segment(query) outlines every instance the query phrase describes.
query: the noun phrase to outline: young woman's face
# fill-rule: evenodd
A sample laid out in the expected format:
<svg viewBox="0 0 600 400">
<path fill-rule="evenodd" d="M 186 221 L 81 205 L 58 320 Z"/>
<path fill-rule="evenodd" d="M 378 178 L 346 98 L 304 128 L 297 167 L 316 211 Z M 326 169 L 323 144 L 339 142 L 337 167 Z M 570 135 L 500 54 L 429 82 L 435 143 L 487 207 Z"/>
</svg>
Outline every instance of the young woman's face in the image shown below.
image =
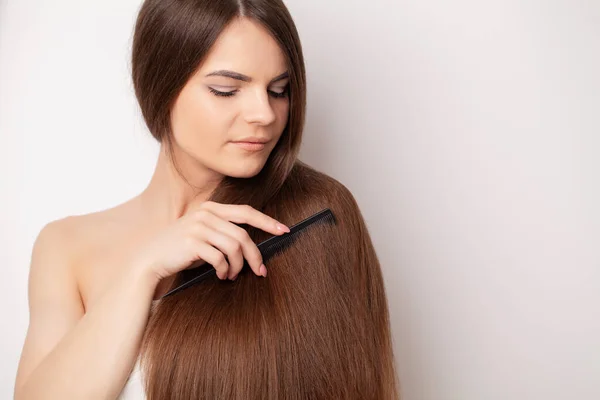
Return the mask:
<svg viewBox="0 0 600 400">
<path fill-rule="evenodd" d="M 259 173 L 284 130 L 288 119 L 289 105 L 287 67 L 286 58 L 277 43 L 263 27 L 247 19 L 237 19 L 223 31 L 200 67 L 187 83 L 178 97 L 171 113 L 171 118 L 176 157 L 182 156 L 218 174 L 236 177 L 250 177 Z M 239 144 L 234 142 L 253 139 L 265 141 L 264 145 Z"/>
</svg>

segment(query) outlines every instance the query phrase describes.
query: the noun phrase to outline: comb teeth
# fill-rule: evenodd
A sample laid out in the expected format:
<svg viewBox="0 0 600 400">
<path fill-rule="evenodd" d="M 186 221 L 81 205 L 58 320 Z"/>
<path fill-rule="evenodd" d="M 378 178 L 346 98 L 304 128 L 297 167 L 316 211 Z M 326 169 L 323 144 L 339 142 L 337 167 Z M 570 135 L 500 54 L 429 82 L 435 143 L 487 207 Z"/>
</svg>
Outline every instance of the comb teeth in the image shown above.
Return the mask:
<svg viewBox="0 0 600 400">
<path fill-rule="evenodd" d="M 335 224 L 335 218 L 330 209 L 326 209 L 306 219 L 290 228 L 290 232 L 281 236 L 275 236 L 261 246 L 261 251 L 264 260 L 271 257 L 277 253 L 282 251 L 293 243 L 299 236 L 303 232 L 310 226 L 319 223 L 328 223 Z"/>
</svg>

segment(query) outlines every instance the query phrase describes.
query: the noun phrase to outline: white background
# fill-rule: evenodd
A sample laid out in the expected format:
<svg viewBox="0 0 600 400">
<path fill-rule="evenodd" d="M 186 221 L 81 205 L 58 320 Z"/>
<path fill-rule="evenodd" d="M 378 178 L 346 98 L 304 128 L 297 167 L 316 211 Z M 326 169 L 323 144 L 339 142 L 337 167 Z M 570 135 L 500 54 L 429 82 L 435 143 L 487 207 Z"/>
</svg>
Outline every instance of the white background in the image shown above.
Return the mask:
<svg viewBox="0 0 600 400">
<path fill-rule="evenodd" d="M 303 41 L 309 84 L 307 125 L 301 159 L 345 183 L 359 201 L 381 259 L 388 291 L 403 400 L 599 399 L 600 393 L 600 1 L 594 0 L 452 0 L 361 0 L 287 0 Z M 0 5 L 0 324 L 0 399 L 11 398 L 16 367 L 28 321 L 26 289 L 30 251 L 37 232 L 51 219 L 108 208 L 137 194 L 148 182 L 155 162 L 156 146 L 143 125 L 132 91 L 129 73 L 130 41 L 139 0 L 76 1 L 4 0 Z"/>
</svg>

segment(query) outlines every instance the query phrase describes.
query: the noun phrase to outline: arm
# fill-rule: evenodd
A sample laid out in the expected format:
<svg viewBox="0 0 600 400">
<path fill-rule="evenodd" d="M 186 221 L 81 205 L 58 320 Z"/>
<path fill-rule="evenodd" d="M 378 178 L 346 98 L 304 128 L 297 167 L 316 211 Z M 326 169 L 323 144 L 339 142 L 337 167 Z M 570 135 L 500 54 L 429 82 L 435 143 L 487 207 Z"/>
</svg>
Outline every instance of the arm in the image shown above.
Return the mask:
<svg viewBox="0 0 600 400">
<path fill-rule="evenodd" d="M 156 285 L 154 278 L 138 269 L 123 267 L 123 272 L 90 312 L 85 313 L 74 276 L 68 261 L 66 246 L 67 238 L 65 226 L 69 221 L 54 221 L 45 226 L 38 236 L 33 247 L 29 277 L 29 301 L 30 321 L 18 369 L 15 387 L 15 399 L 115 399 L 120 392 L 136 359 L 139 345 L 147 321 L 150 305 Z"/>
</svg>

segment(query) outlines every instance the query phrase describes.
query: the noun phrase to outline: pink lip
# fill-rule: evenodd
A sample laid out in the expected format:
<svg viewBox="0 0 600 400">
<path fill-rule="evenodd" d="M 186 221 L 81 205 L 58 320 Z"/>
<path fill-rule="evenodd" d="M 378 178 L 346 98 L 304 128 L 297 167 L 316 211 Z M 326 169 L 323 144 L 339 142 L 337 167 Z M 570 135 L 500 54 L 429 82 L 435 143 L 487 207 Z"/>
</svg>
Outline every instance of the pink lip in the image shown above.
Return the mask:
<svg viewBox="0 0 600 400">
<path fill-rule="evenodd" d="M 265 148 L 265 143 L 249 142 L 231 142 L 234 144 L 246 150 L 255 151 L 261 150 Z"/>
</svg>

